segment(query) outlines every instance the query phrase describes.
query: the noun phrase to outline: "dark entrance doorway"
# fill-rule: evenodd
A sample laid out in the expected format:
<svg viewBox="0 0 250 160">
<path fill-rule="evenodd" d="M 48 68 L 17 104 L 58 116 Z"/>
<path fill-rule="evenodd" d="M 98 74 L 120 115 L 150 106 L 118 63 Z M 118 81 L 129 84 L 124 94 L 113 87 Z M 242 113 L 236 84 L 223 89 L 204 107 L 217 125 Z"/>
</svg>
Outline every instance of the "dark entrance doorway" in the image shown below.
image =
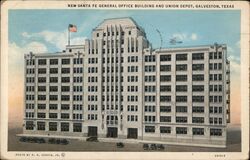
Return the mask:
<svg viewBox="0 0 250 160">
<path fill-rule="evenodd" d="M 116 138 L 118 134 L 118 129 L 115 127 L 108 127 L 107 137 L 109 137 Z"/>
<path fill-rule="evenodd" d="M 128 128 L 128 133 L 127 138 L 130 138 L 137 139 L 138 135 L 138 133 L 136 132 L 138 132 L 137 128 Z"/>
<path fill-rule="evenodd" d="M 97 137 L 97 127 L 93 126 L 88 126 L 88 137 Z"/>
</svg>

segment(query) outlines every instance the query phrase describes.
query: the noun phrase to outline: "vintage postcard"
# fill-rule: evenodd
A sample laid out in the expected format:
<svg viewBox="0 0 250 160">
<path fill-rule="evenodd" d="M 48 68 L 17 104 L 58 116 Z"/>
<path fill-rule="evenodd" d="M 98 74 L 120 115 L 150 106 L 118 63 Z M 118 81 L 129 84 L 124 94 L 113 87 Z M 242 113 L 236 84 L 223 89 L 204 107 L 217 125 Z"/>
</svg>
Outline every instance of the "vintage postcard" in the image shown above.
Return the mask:
<svg viewBox="0 0 250 160">
<path fill-rule="evenodd" d="M 249 159 L 249 3 L 245 1 L 209 1 L 109 1 L 8 1 L 1 3 L 1 159 L 187 159 Z"/>
</svg>

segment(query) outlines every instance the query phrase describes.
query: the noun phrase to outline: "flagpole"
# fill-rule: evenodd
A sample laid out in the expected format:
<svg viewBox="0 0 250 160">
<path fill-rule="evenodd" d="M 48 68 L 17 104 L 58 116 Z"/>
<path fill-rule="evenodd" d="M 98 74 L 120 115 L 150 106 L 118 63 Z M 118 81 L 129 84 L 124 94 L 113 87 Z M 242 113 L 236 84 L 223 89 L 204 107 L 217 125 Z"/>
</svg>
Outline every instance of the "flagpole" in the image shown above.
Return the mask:
<svg viewBox="0 0 250 160">
<path fill-rule="evenodd" d="M 68 27 L 68 45 L 70 45 L 70 32 Z"/>
</svg>

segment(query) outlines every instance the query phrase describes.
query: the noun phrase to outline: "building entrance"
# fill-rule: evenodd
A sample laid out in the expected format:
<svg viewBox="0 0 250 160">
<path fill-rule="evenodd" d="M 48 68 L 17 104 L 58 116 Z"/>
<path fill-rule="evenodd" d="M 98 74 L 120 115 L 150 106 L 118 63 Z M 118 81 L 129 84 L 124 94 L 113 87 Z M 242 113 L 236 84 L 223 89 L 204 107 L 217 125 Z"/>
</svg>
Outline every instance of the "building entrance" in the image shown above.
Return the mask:
<svg viewBox="0 0 250 160">
<path fill-rule="evenodd" d="M 93 126 L 88 126 L 88 137 L 97 137 L 97 127 Z"/>
<path fill-rule="evenodd" d="M 108 127 L 107 137 L 114 138 L 116 138 L 118 135 L 118 129 L 115 127 Z"/>
<path fill-rule="evenodd" d="M 130 138 L 137 139 L 138 135 L 138 129 L 136 128 L 128 128 L 128 133 L 127 138 Z"/>
</svg>

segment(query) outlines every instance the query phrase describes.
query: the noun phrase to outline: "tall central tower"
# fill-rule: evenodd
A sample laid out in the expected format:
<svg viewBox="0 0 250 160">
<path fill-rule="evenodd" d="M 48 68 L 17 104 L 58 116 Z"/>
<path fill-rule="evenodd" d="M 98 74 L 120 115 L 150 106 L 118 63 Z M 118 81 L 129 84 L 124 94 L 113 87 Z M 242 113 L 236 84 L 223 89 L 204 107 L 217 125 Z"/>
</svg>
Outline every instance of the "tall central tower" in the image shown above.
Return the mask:
<svg viewBox="0 0 250 160">
<path fill-rule="evenodd" d="M 126 138 L 140 138 L 142 135 L 142 126 L 143 118 L 141 114 L 143 109 L 141 105 L 143 101 L 143 74 L 143 50 L 149 47 L 149 43 L 147 39 L 144 30 L 139 26 L 130 18 L 106 19 L 92 31 L 92 40 L 86 40 L 86 51 L 85 64 L 89 64 L 86 70 L 84 85 L 89 90 L 84 92 L 84 103 L 86 111 L 84 111 L 85 123 L 87 124 L 88 136 L 97 136 L 97 132 L 99 137 L 113 137 Z"/>
</svg>

